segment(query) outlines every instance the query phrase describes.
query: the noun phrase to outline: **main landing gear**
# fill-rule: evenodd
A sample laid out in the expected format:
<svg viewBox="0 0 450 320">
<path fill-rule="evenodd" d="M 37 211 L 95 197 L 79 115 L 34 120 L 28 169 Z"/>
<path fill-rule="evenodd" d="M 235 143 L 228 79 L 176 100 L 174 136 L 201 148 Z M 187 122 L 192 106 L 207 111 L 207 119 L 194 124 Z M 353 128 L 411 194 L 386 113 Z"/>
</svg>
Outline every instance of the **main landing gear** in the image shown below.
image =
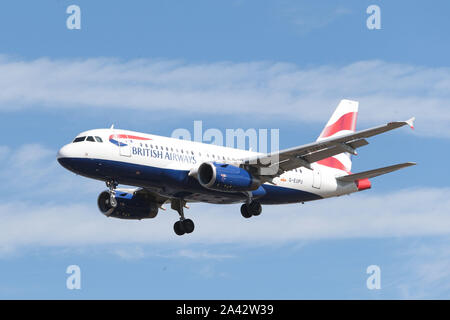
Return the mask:
<svg viewBox="0 0 450 320">
<path fill-rule="evenodd" d="M 256 201 L 252 201 L 248 203 L 244 203 L 241 207 L 241 213 L 244 218 L 249 218 L 253 216 L 258 216 L 260 215 L 262 211 L 262 207 L 260 203 Z"/>
<path fill-rule="evenodd" d="M 180 199 L 174 199 L 171 203 L 171 208 L 179 213 L 180 217 L 180 220 L 175 223 L 174 226 L 174 230 L 176 234 L 180 236 L 186 234 L 192 233 L 193 232 L 195 227 L 194 223 L 191 219 L 187 219 L 185 218 L 183 209 L 184 209 L 186 203 L 184 200 Z"/>
<path fill-rule="evenodd" d="M 108 186 L 110 197 L 110 204 L 113 208 L 117 207 L 117 201 L 115 197 L 115 190 L 118 185 L 118 183 L 114 180 L 107 180 L 106 183 L 107 188 Z"/>
</svg>

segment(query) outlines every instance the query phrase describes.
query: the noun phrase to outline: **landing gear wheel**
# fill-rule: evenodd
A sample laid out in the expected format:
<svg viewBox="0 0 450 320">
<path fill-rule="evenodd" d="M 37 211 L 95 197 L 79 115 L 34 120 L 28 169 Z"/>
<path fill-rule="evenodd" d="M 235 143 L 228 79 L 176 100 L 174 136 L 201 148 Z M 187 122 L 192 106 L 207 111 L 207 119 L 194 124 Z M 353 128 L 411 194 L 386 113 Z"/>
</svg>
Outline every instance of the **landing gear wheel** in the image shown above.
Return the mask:
<svg viewBox="0 0 450 320">
<path fill-rule="evenodd" d="M 262 211 L 262 207 L 260 203 L 256 201 L 252 201 L 249 206 L 249 207 L 248 211 L 254 216 L 258 216 L 260 215 Z"/>
<path fill-rule="evenodd" d="M 253 201 L 249 203 L 250 204 L 244 203 L 241 207 L 241 213 L 244 218 L 249 218 L 252 216 L 258 216 L 260 215 L 262 211 L 262 207 L 260 203 L 256 201 Z"/>
<path fill-rule="evenodd" d="M 182 221 L 177 221 L 174 225 L 174 230 L 177 235 L 180 236 L 184 235 L 186 233 L 184 229 L 184 227 L 182 223 Z"/>
<path fill-rule="evenodd" d="M 244 203 L 241 207 L 241 215 L 245 218 L 250 218 L 252 215 L 250 211 L 249 210 L 248 205 Z"/>
<path fill-rule="evenodd" d="M 194 222 L 190 219 L 186 219 L 182 221 L 181 221 L 184 231 L 188 234 L 193 232 L 195 227 Z"/>
</svg>

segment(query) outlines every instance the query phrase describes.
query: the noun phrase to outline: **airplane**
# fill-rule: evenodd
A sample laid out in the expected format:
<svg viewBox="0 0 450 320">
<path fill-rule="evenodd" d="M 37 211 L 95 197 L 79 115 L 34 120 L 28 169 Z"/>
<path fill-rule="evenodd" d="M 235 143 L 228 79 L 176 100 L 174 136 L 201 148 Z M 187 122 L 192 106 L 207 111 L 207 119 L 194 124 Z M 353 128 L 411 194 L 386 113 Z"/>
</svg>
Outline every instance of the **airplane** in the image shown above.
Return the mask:
<svg viewBox="0 0 450 320">
<path fill-rule="evenodd" d="M 351 172 L 352 156 L 357 154 L 356 149 L 368 144 L 367 138 L 407 125 L 414 129 L 414 118 L 404 121 L 393 122 L 356 132 L 356 126 L 359 102 L 345 99 L 339 104 L 316 141 L 308 144 L 266 154 L 250 151 L 161 136 L 112 128 L 90 130 L 78 134 L 72 142 L 64 146 L 58 151 L 57 160 L 65 168 L 79 175 L 105 182 L 108 189 L 99 194 L 97 202 L 98 208 L 105 216 L 123 219 L 137 219 L 156 218 L 159 209 L 165 210 L 164 205 L 170 203 L 171 208 L 178 212 L 179 218 L 172 227 L 178 236 L 192 233 L 195 227 L 193 221 L 183 215 L 188 203 L 203 202 L 214 204 L 242 203 L 240 211 L 244 218 L 259 216 L 264 205 L 299 203 L 350 194 L 371 188 L 371 178 L 395 171 L 416 164 L 408 162 L 356 173 Z M 127 186 L 119 189 L 119 184 Z"/>
</svg>

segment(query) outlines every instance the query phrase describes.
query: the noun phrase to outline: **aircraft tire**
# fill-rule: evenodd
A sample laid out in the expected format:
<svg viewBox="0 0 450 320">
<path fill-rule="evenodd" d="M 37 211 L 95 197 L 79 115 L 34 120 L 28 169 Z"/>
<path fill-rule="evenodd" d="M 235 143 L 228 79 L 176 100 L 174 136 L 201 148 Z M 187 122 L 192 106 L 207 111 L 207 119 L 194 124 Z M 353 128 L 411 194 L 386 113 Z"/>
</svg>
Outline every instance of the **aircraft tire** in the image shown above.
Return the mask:
<svg viewBox="0 0 450 320">
<path fill-rule="evenodd" d="M 262 207 L 260 203 L 256 201 L 252 201 L 248 207 L 249 207 L 248 210 L 254 216 L 258 216 L 260 215 L 262 211 Z"/>
<path fill-rule="evenodd" d="M 193 232 L 195 228 L 194 222 L 190 219 L 186 219 L 182 221 L 182 226 L 185 232 L 186 233 L 188 234 Z"/>
<path fill-rule="evenodd" d="M 181 221 L 177 221 L 174 225 L 174 232 L 179 236 L 181 236 L 185 234 L 186 233 L 184 229 L 184 227 Z"/>
<path fill-rule="evenodd" d="M 252 215 L 247 204 L 243 203 L 245 204 L 242 204 L 240 211 L 241 209 L 241 214 L 245 219 L 246 217 L 246 219 L 251 217 Z"/>
</svg>

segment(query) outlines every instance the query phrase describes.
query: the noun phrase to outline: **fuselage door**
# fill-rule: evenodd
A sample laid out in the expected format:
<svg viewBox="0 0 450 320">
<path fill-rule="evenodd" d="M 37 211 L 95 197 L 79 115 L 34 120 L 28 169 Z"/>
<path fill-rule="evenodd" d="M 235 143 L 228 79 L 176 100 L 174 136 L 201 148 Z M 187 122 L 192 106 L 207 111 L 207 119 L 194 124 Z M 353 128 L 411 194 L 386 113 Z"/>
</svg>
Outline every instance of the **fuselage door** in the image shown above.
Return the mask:
<svg viewBox="0 0 450 320">
<path fill-rule="evenodd" d="M 313 176 L 313 180 L 312 187 L 315 188 L 320 189 L 321 187 L 321 172 L 316 167 L 312 172 Z"/>
</svg>

